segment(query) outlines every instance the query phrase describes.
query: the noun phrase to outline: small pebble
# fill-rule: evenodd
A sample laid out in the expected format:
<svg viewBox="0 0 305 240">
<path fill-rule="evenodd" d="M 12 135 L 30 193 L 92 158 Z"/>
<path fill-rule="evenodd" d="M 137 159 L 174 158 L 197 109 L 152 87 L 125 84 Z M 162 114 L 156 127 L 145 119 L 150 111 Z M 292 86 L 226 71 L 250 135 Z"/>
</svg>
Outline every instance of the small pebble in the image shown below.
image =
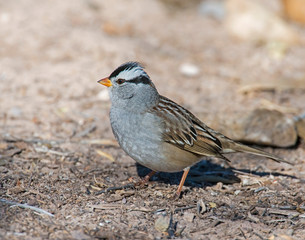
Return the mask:
<svg viewBox="0 0 305 240">
<path fill-rule="evenodd" d="M 198 75 L 199 73 L 199 68 L 196 66 L 192 64 L 186 63 L 185 63 L 181 65 L 179 70 L 181 71 L 179 72 L 188 77 L 194 77 Z"/>
<path fill-rule="evenodd" d="M 234 193 L 234 195 L 238 195 L 241 191 L 242 190 L 236 190 Z"/>
<path fill-rule="evenodd" d="M 254 190 L 254 193 L 257 193 L 264 190 L 267 190 L 267 188 L 263 186 L 264 187 L 260 187 Z"/>
<path fill-rule="evenodd" d="M 212 191 L 210 192 L 211 196 L 217 196 L 219 194 L 216 192 Z"/>
<path fill-rule="evenodd" d="M 206 204 L 204 203 L 202 199 L 200 199 L 197 203 L 197 212 L 198 214 L 202 214 L 206 212 L 207 210 Z"/>
<path fill-rule="evenodd" d="M 155 191 L 154 194 L 156 196 L 163 197 L 163 193 L 160 191 Z"/>
<path fill-rule="evenodd" d="M 160 232 L 166 232 L 168 230 L 170 223 L 170 217 L 165 215 L 164 217 L 164 215 L 160 215 L 155 221 L 155 229 L 159 231 Z"/>
</svg>

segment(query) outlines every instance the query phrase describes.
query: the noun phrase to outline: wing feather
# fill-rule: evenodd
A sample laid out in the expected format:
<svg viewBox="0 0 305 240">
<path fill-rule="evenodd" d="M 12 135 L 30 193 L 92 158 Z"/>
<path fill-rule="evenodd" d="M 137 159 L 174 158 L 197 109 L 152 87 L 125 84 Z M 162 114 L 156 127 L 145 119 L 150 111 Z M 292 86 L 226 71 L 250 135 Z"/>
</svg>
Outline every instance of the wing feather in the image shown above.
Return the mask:
<svg viewBox="0 0 305 240">
<path fill-rule="evenodd" d="M 187 110 L 170 100 L 162 96 L 161 97 L 159 103 L 153 110 L 154 114 L 158 115 L 163 121 L 165 131 L 163 133 L 163 140 L 176 146 L 180 148 L 198 155 L 207 156 L 216 156 L 228 160 L 221 154 L 222 150 L 222 145 L 218 138 L 212 135 L 208 127 Z"/>
</svg>

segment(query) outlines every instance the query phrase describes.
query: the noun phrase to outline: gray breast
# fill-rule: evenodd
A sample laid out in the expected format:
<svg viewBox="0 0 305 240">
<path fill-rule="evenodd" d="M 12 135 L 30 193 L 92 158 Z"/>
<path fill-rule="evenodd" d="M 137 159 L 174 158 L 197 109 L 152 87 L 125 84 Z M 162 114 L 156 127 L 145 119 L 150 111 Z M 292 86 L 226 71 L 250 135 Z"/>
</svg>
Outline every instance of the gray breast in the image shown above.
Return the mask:
<svg viewBox="0 0 305 240">
<path fill-rule="evenodd" d="M 123 150 L 135 160 L 141 164 L 154 170 L 154 166 L 152 166 L 152 162 L 162 161 L 163 157 L 160 151 L 161 137 L 161 129 L 159 124 L 158 117 L 153 115 L 149 113 L 142 114 L 138 113 L 133 113 L 125 111 L 121 109 L 111 108 L 110 115 L 111 124 L 113 132 L 115 136 Z"/>
</svg>

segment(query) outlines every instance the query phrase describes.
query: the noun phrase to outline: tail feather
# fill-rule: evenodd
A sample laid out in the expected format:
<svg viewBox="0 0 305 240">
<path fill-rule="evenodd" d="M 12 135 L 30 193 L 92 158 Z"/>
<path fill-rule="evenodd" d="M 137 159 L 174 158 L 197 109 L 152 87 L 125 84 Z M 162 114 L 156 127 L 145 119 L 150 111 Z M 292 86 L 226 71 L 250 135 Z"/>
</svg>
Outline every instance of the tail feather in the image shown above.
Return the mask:
<svg viewBox="0 0 305 240">
<path fill-rule="evenodd" d="M 276 156 L 272 154 L 255 148 L 247 146 L 243 144 L 232 141 L 233 142 L 226 142 L 226 144 L 224 144 L 228 146 L 224 146 L 223 153 L 236 152 L 241 152 L 248 153 L 256 155 L 265 157 L 273 160 L 277 162 L 281 162 L 293 165 L 293 164 L 286 160 Z"/>
</svg>

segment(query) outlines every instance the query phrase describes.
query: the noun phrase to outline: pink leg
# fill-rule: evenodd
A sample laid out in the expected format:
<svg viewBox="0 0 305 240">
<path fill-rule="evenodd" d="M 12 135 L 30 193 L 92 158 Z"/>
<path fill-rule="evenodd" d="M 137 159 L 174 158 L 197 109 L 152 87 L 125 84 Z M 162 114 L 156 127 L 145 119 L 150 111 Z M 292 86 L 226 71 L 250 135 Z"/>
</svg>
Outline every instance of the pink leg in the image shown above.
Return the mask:
<svg viewBox="0 0 305 240">
<path fill-rule="evenodd" d="M 176 192 L 177 197 L 179 197 L 181 193 L 181 191 L 187 176 L 189 172 L 190 168 L 186 168 L 185 170 L 184 168 L 184 172 L 182 177 L 180 183 Z"/>
</svg>

